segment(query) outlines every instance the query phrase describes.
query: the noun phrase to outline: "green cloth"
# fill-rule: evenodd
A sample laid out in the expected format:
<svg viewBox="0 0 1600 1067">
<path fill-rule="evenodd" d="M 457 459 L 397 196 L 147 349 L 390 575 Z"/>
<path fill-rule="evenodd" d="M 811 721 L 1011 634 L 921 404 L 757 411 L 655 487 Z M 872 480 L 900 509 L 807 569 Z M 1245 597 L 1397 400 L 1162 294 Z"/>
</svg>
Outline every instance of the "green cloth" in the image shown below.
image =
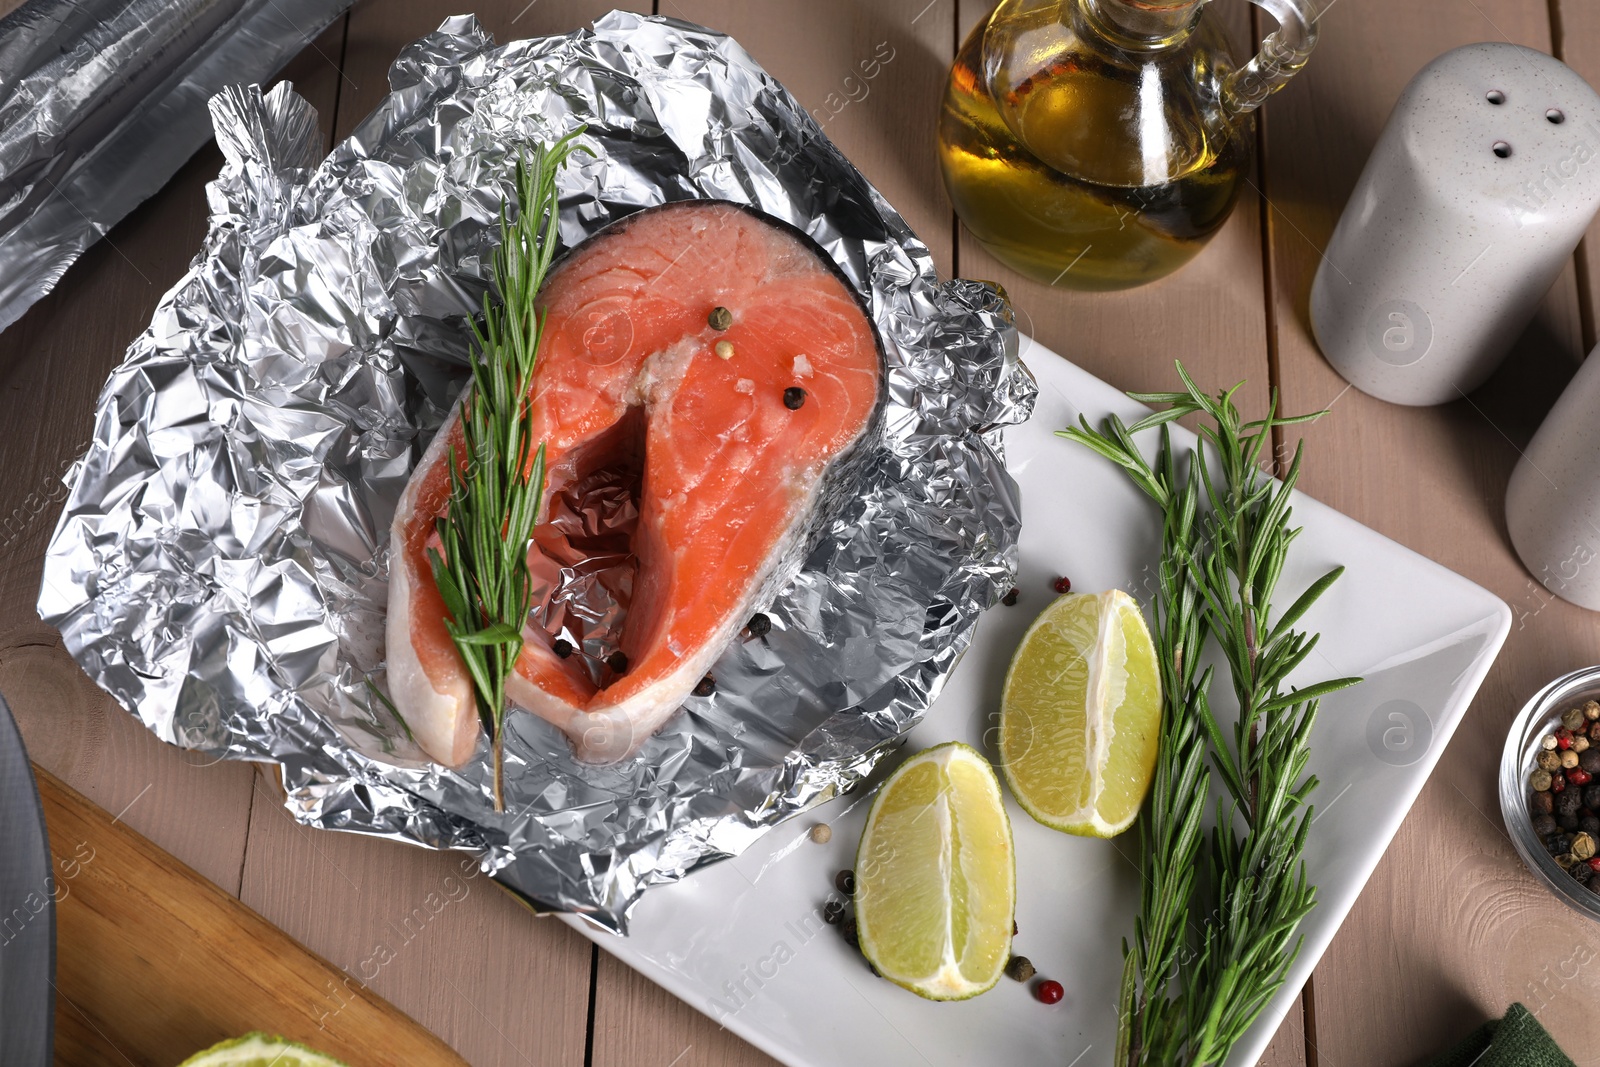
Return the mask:
<svg viewBox="0 0 1600 1067">
<path fill-rule="evenodd" d="M 1573 1063 L 1561 1050 L 1532 1014 L 1521 1003 L 1513 1003 L 1503 1019 L 1487 1022 L 1476 1030 L 1459 1045 L 1430 1063 L 1427 1067 L 1574 1067 Z"/>
</svg>

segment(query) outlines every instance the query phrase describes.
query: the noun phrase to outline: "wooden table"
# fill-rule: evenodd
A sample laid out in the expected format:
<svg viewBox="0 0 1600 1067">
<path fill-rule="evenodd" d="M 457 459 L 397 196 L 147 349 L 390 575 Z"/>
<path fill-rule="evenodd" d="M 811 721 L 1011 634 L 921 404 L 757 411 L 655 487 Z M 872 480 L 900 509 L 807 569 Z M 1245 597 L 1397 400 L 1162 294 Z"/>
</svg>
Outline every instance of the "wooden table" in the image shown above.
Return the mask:
<svg viewBox="0 0 1600 1067">
<path fill-rule="evenodd" d="M 1505 729 L 1518 705 L 1548 678 L 1600 659 L 1600 618 L 1550 598 L 1511 553 L 1501 511 L 1511 463 L 1595 339 L 1596 234 L 1562 277 L 1504 371 L 1468 400 L 1429 410 L 1395 408 L 1348 389 L 1320 357 L 1307 331 L 1307 297 L 1320 252 L 1399 90 L 1432 57 L 1461 43 L 1504 39 L 1554 53 L 1600 85 L 1600 7 L 1589 0 L 1333 0 L 1309 69 L 1265 109 L 1259 166 L 1229 225 L 1190 267 L 1164 282 L 1125 294 L 1085 295 L 1047 290 L 1003 269 L 956 226 L 933 155 L 935 110 L 956 42 L 988 9 L 984 0 L 659 0 L 659 12 L 726 29 L 790 88 L 930 245 L 943 272 L 1002 281 L 1028 334 L 1122 388 L 1167 389 L 1179 356 L 1210 386 L 1249 379 L 1248 404 L 1260 411 L 1272 386 L 1295 411 L 1331 406 L 1332 415 L 1307 430 L 1306 491 L 1493 590 L 1517 615 L 1504 652 L 1428 785 L 1263 1061 L 1278 1067 L 1411 1065 L 1516 999 L 1527 1003 L 1580 1064 L 1600 1064 L 1591 1012 L 1600 999 L 1600 965 L 1600 935 L 1539 889 L 1517 859 L 1498 817 L 1494 774 Z M 333 963 L 352 970 L 391 934 L 391 924 L 446 877 L 453 861 L 414 848 L 298 827 L 281 807 L 268 780 L 245 764 L 215 764 L 161 744 L 89 682 L 33 610 L 45 544 L 60 509 L 62 469 L 87 447 L 93 402 L 109 371 L 198 247 L 205 228 L 203 186 L 221 164 L 210 147 L 70 270 L 56 292 L 0 337 L 0 686 L 13 705 L 35 759 Z M 447 910 L 370 985 L 476 1064 L 581 1067 L 697 1067 L 771 1061 L 553 921 L 537 919 L 504 895 L 484 891 Z M 318 107 L 329 143 L 348 132 L 386 92 L 385 69 L 400 48 L 464 5 L 426 0 L 364 0 L 299 55 L 285 75 Z M 568 30 L 605 11 L 612 0 L 478 0 L 477 14 L 499 39 Z M 1242 0 L 1218 7 L 1244 45 L 1263 30 Z M 872 81 L 861 80 L 857 64 L 892 52 Z"/>
</svg>

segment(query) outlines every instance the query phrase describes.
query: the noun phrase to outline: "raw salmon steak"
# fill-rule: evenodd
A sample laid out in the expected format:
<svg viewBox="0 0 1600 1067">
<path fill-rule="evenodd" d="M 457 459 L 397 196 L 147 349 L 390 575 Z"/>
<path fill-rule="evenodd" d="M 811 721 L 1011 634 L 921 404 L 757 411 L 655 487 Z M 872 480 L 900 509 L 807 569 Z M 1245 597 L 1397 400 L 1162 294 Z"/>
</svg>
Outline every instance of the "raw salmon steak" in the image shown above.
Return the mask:
<svg viewBox="0 0 1600 1067">
<path fill-rule="evenodd" d="M 679 708 L 755 611 L 793 574 L 824 507 L 825 488 L 875 426 L 884 391 L 883 351 L 861 300 L 824 252 L 800 231 L 732 203 L 700 200 L 649 208 L 603 229 L 559 261 L 539 298 L 548 318 L 530 395 L 536 438 L 546 445 L 548 481 L 529 559 L 536 587 L 596 581 L 618 607 L 620 623 L 607 648 L 560 640 L 535 614 L 524 630 L 525 646 L 508 689 L 511 702 L 565 731 L 581 761 L 604 763 L 626 758 Z M 422 749 L 440 763 L 458 767 L 472 755 L 480 729 L 469 678 L 445 628 L 443 606 L 426 553 L 448 499 L 451 446 L 459 453 L 460 431 L 454 415 L 427 450 L 401 499 L 393 527 L 387 664 L 392 698 Z M 626 544 L 586 560 L 582 510 L 599 485 L 628 517 Z"/>
</svg>

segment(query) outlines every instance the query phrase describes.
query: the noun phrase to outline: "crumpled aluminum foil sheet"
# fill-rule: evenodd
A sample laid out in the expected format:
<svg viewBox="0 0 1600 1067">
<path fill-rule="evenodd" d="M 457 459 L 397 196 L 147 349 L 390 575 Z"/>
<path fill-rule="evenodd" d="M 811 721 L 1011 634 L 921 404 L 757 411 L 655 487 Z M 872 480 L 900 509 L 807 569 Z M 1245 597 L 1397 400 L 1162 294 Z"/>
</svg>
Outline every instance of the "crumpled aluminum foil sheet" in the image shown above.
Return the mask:
<svg viewBox="0 0 1600 1067">
<path fill-rule="evenodd" d="M 49 549 L 39 607 L 86 671 L 166 741 L 234 758 L 279 762 L 292 814 L 305 824 L 478 852 L 484 869 L 544 907 L 578 912 L 619 933 L 641 892 L 743 849 L 772 824 L 849 789 L 924 713 L 968 644 L 979 615 L 1013 583 L 1020 504 L 1003 459 L 1000 428 L 1027 418 L 1035 395 L 1004 296 L 983 282 L 939 282 L 928 250 L 783 89 L 728 37 L 677 21 L 614 12 L 584 31 L 495 47 L 472 17 L 455 17 L 402 53 L 391 69 L 392 95 L 320 164 L 311 108 L 286 88 L 224 92 L 211 105 L 227 166 L 209 191 L 213 220 L 202 251 L 108 382 L 98 404 L 93 446 L 69 477 L 71 493 Z M 492 811 L 488 750 L 459 774 L 425 762 L 367 684 L 383 685 L 386 537 L 398 493 L 463 383 L 471 314 L 480 305 L 517 145 L 558 136 L 584 122 L 594 158 L 576 157 L 561 177 L 560 236 L 569 247 L 611 220 L 660 201 L 712 196 L 752 204 L 809 232 L 867 294 L 890 358 L 887 414 L 860 483 L 770 609 L 771 633 L 735 642 L 715 666 L 716 693 L 694 699 L 631 759 L 608 768 L 577 764 L 563 735 L 530 714 L 507 716 L 507 812 Z"/>
<path fill-rule="evenodd" d="M 29 0 L 0 20 L 0 330 L 21 316 L 30 305 L 50 291 L 75 259 L 137 205 L 162 187 L 210 136 L 206 101 L 224 86 L 267 80 L 350 5 L 350 0 Z"/>
</svg>

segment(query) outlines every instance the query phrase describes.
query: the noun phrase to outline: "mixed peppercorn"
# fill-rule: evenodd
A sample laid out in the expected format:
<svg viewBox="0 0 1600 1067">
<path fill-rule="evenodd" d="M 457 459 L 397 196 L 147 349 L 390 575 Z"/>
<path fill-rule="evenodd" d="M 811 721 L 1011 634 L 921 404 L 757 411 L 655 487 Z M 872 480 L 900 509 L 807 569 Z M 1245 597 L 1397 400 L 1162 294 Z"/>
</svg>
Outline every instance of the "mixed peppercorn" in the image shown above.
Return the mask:
<svg viewBox="0 0 1600 1067">
<path fill-rule="evenodd" d="M 1055 593 L 1064 595 L 1072 592 L 1072 583 L 1068 577 L 1062 576 L 1054 579 L 1050 584 Z M 1020 588 L 1012 587 L 1001 599 L 1001 603 L 1007 607 L 1015 606 L 1019 601 L 1021 593 Z"/>
<path fill-rule="evenodd" d="M 1529 776 L 1530 795 L 1529 808 L 1535 833 L 1558 865 L 1569 872 L 1575 880 L 1600 894 L 1600 856 L 1596 855 L 1600 837 L 1600 702 L 1591 701 L 1563 712 L 1557 727 L 1542 738 L 1534 769 Z"/>
</svg>

